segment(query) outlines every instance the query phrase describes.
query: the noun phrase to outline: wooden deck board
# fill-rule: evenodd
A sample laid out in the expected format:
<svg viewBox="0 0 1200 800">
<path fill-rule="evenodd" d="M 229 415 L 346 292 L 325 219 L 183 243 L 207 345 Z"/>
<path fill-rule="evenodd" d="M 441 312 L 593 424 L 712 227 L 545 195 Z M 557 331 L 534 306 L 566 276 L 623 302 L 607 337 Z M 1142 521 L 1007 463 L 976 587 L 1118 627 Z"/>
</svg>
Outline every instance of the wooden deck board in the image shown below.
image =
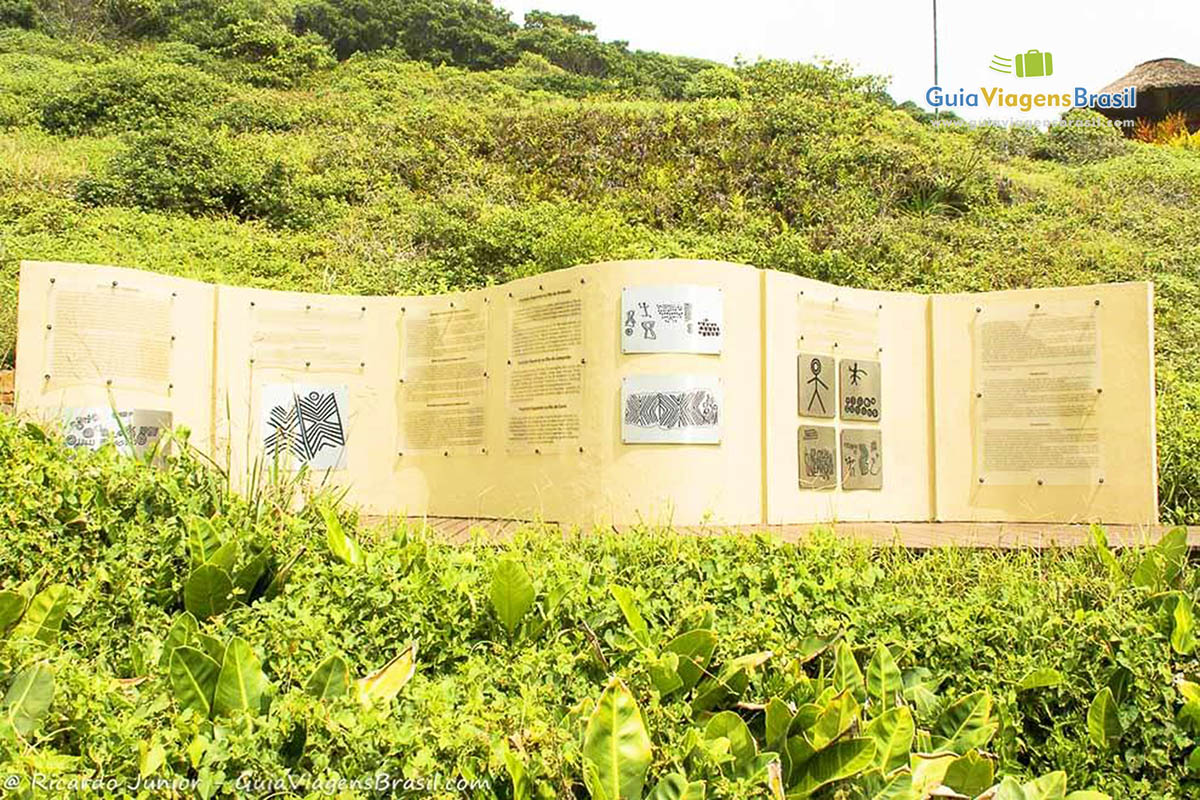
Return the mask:
<svg viewBox="0 0 1200 800">
<path fill-rule="evenodd" d="M 731 527 L 719 526 L 679 526 L 672 529 L 680 535 L 742 535 L 767 534 L 788 542 L 799 542 L 817 528 L 829 528 L 839 535 L 879 546 L 897 545 L 917 549 L 951 546 L 1009 549 L 1083 546 L 1091 543 L 1091 527 L 1083 524 L 911 522 L 885 523 L 845 522 L 833 524 L 755 525 Z M 469 542 L 474 529 L 481 529 L 486 538 L 505 542 L 523 527 L 543 524 L 556 529 L 556 524 L 519 520 L 446 517 L 427 517 L 408 520 L 415 526 L 427 525 L 435 534 L 456 544 Z M 1110 546 L 1136 546 L 1154 542 L 1174 526 L 1155 526 L 1103 525 Z M 1187 527 L 1189 547 L 1200 548 L 1200 526 Z M 382 517 L 363 517 L 367 525 L 385 524 L 389 519 Z M 614 526 L 615 531 L 629 530 L 634 526 Z"/>
</svg>

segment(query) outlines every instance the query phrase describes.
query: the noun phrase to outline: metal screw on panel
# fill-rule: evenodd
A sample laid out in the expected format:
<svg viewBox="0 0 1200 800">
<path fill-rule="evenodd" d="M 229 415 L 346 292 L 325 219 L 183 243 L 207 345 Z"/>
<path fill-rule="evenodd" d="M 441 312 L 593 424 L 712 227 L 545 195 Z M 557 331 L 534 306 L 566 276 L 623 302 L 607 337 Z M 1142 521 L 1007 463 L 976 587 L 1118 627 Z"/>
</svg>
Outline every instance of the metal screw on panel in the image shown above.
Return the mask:
<svg viewBox="0 0 1200 800">
<path fill-rule="evenodd" d="M 541 453 L 540 448 L 535 448 L 534 452 L 535 454 L 539 454 Z"/>
<path fill-rule="evenodd" d="M 983 484 L 985 479 L 983 477 L 979 477 L 978 479 L 978 483 Z"/>
<path fill-rule="evenodd" d="M 978 313 L 981 313 L 982 309 L 982 308 L 977 306 L 975 310 L 977 314 Z"/>
<path fill-rule="evenodd" d="M 1105 482 L 1105 478 L 1104 477 L 1100 477 L 1098 480 L 1099 483 L 1102 484 Z"/>
<path fill-rule="evenodd" d="M 1040 309 L 1040 303 L 1035 303 L 1034 305 L 1035 309 Z"/>
<path fill-rule="evenodd" d="M 106 386 L 112 386 L 113 382 L 113 380 L 111 378 L 106 380 Z"/>
<path fill-rule="evenodd" d="M 115 279 L 111 284 L 113 288 L 116 288 L 118 285 L 118 283 Z"/>
<path fill-rule="evenodd" d="M 311 362 L 307 361 L 305 363 L 305 367 L 307 368 L 311 366 Z"/>
<path fill-rule="evenodd" d="M 52 324 L 47 324 L 46 326 L 46 330 L 52 330 Z"/>
<path fill-rule="evenodd" d="M 1042 486 L 1044 483 L 1045 482 L 1041 479 L 1038 479 L 1037 481 L 1037 485 Z"/>
<path fill-rule="evenodd" d="M 51 374 L 47 373 L 43 376 L 45 381 L 49 381 L 51 378 Z"/>
<path fill-rule="evenodd" d="M 56 278 L 55 277 L 51 277 L 49 280 L 50 283 L 53 284 L 56 282 Z"/>
<path fill-rule="evenodd" d="M 1101 303 L 1100 299 L 1096 299 L 1094 302 L 1095 307 L 1096 306 L 1100 306 Z"/>
</svg>

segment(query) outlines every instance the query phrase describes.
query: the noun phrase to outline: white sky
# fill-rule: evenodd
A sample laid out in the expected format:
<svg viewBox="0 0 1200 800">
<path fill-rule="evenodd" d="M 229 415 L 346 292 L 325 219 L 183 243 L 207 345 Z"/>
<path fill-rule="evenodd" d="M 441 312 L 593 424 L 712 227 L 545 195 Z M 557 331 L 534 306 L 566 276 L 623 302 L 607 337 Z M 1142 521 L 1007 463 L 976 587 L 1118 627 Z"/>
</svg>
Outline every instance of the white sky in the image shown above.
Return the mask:
<svg viewBox="0 0 1200 800">
<path fill-rule="evenodd" d="M 576 14 L 595 23 L 601 40 L 627 40 L 632 48 L 695 56 L 730 63 L 739 55 L 751 61 L 759 56 L 804 61 L 823 56 L 854 64 L 858 71 L 892 76 L 891 93 L 898 102 L 911 98 L 924 105 L 925 94 L 932 82 L 932 0 L 823 0 L 726 0 L 494 0 L 519 24 L 528 9 Z M 1200 3 L 1193 0 L 1074 1 L 1052 0 L 938 0 L 939 82 L 946 91 L 998 86 L 1006 91 L 1064 93 L 1079 85 L 1095 92 L 1142 61 L 1162 57 L 1177 57 L 1200 64 Z M 989 70 L 992 54 L 1010 57 L 1031 48 L 1053 53 L 1054 74 L 1049 78 L 1021 79 Z M 954 109 L 968 118 L 999 116 L 996 109 Z"/>
</svg>

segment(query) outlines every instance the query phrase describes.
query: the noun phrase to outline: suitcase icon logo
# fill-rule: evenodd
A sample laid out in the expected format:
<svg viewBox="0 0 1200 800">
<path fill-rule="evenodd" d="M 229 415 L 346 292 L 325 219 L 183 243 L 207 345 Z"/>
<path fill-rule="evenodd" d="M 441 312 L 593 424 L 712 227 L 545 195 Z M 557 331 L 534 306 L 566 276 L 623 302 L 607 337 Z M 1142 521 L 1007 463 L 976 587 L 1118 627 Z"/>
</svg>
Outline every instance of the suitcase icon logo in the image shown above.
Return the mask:
<svg viewBox="0 0 1200 800">
<path fill-rule="evenodd" d="M 1053 75 L 1053 61 L 1051 52 L 1042 52 L 1035 49 L 1029 49 L 1026 53 L 1017 54 L 1014 58 L 1010 58 L 994 55 L 990 67 L 994 71 L 1012 74 L 1014 71 L 1017 77 L 1041 77 Z"/>
</svg>

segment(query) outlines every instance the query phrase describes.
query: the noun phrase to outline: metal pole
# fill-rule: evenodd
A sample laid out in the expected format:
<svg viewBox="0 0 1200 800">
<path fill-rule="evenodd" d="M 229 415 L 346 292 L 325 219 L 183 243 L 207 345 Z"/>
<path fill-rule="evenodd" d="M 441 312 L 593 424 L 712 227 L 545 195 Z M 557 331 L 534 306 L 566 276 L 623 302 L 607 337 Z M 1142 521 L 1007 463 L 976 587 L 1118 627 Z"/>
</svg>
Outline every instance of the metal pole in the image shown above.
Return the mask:
<svg viewBox="0 0 1200 800">
<path fill-rule="evenodd" d="M 937 0 L 932 0 L 933 22 L 933 84 L 938 86 L 938 48 L 937 25 Z M 935 106 L 935 118 L 938 117 L 940 109 Z"/>
</svg>

